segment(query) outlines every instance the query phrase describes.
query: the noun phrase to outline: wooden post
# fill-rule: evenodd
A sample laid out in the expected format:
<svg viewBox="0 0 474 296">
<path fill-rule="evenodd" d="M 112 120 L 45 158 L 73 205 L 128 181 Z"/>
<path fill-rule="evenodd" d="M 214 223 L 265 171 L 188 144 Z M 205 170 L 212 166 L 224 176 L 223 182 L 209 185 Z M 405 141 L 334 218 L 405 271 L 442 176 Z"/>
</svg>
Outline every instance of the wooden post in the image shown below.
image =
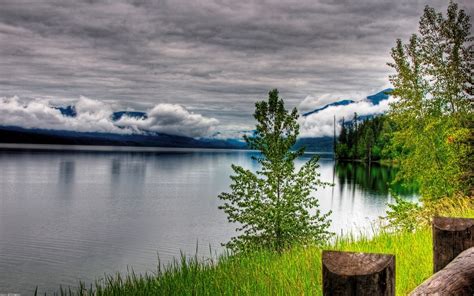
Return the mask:
<svg viewBox="0 0 474 296">
<path fill-rule="evenodd" d="M 323 251 L 322 259 L 323 271 L 323 295 L 330 296 L 335 295 L 339 296 L 352 295 L 364 296 L 362 295 L 372 296 L 376 295 L 391 296 L 395 295 L 395 255 L 329 251 Z"/>
<path fill-rule="evenodd" d="M 433 225 L 432 229 L 433 233 L 433 268 L 435 273 L 442 269 L 464 250 L 474 246 L 474 219 L 464 218 L 457 218 L 435 217 L 433 221 Z"/>
<path fill-rule="evenodd" d="M 460 254 L 444 268 L 436 273 L 410 293 L 410 296 L 433 295 L 443 295 L 470 296 L 474 295 L 474 247 L 464 251 Z"/>
</svg>

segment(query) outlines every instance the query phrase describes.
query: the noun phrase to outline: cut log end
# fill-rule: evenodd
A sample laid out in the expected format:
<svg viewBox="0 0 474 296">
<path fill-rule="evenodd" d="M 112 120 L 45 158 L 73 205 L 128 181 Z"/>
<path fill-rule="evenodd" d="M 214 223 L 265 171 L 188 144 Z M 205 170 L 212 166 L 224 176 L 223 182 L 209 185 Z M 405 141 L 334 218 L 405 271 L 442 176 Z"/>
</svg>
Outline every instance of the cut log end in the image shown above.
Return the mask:
<svg viewBox="0 0 474 296">
<path fill-rule="evenodd" d="M 392 255 L 369 253 L 343 252 L 334 251 L 323 251 L 323 264 L 330 271 L 337 274 L 346 276 L 363 275 L 367 275 L 379 272 L 387 267 L 394 260 L 394 256 Z"/>
<path fill-rule="evenodd" d="M 322 261 L 323 265 L 323 295 L 381 295 L 390 296 L 395 295 L 395 256 L 383 254 L 357 253 L 349 252 L 327 251 L 323 251 Z"/>
<path fill-rule="evenodd" d="M 474 246 L 474 219 L 470 218 L 457 218 L 435 217 L 433 221 L 433 268 L 434 272 L 437 272 L 443 268 L 464 250 Z"/>
<path fill-rule="evenodd" d="M 470 228 L 474 226 L 474 219 L 470 218 L 460 218 L 438 217 L 434 217 L 433 222 L 433 227 L 440 230 L 447 231 L 463 231 Z"/>
</svg>

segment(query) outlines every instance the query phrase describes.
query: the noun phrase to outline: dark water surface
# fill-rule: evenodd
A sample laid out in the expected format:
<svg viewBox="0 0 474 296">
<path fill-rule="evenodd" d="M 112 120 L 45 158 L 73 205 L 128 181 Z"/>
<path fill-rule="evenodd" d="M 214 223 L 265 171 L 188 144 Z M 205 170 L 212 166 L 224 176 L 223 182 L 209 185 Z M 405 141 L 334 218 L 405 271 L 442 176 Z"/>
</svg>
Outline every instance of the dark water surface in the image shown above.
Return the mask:
<svg viewBox="0 0 474 296">
<path fill-rule="evenodd" d="M 209 244 L 215 252 L 221 251 L 220 243 L 227 241 L 233 234 L 234 226 L 227 223 L 225 215 L 216 208 L 220 203 L 216 196 L 229 188 L 232 162 L 254 170 L 258 167 L 250 158 L 253 152 L 181 149 L 164 149 L 88 148 L 100 151 L 85 151 L 80 147 L 72 147 L 74 151 L 50 150 L 12 150 L 3 145 L 0 149 L 0 293 L 15 293 L 31 294 L 37 285 L 41 292 L 56 290 L 60 285 L 76 285 L 79 280 L 90 282 L 104 274 L 133 268 L 137 272 L 156 271 L 158 252 L 162 262 L 168 262 L 179 255 L 180 250 L 193 256 L 199 243 L 199 256 L 209 256 Z M 332 230 L 338 233 L 370 228 L 371 221 L 384 214 L 387 203 L 393 200 L 389 192 L 389 185 L 395 174 L 393 169 L 377 165 L 368 166 L 351 163 L 335 163 L 331 155 L 322 155 L 320 171 L 322 181 L 335 182 L 335 186 L 318 190 L 315 194 L 320 200 L 321 207 L 324 212 L 332 210 Z M 415 199 L 414 193 L 393 188 L 408 199 Z M 310 157 L 306 155 L 299 163 Z"/>
</svg>

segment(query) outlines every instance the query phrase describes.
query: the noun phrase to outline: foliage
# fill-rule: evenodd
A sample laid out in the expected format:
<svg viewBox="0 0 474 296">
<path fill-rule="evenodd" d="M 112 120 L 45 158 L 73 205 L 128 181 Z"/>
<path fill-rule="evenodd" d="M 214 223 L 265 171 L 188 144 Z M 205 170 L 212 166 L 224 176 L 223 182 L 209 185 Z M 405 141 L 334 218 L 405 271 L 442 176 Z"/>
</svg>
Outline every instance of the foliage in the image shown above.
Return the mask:
<svg viewBox="0 0 474 296">
<path fill-rule="evenodd" d="M 357 114 L 355 114 L 354 119 L 349 122 L 343 122 L 341 131 L 336 146 L 336 157 L 340 159 L 358 159 L 370 162 L 374 160 L 386 160 L 392 158 L 391 151 L 387 149 L 395 127 L 395 123 L 386 116 L 381 115 L 358 122 Z"/>
<path fill-rule="evenodd" d="M 387 228 L 395 230 L 408 231 L 413 231 L 417 229 L 428 227 L 431 224 L 433 217 L 442 215 L 447 216 L 454 216 L 461 210 L 474 211 L 474 199 L 472 198 L 460 195 L 456 195 L 451 197 L 446 197 L 435 200 L 425 200 L 422 204 L 406 201 L 396 196 L 396 202 L 389 205 L 389 209 L 387 212 L 387 216 L 383 218 L 388 222 Z"/>
<path fill-rule="evenodd" d="M 388 63 L 397 72 L 389 78 L 395 88 L 392 94 L 399 100 L 391 106 L 390 115 L 398 127 L 393 136 L 392 151 L 396 151 L 395 156 L 400 165 L 399 178 L 404 181 L 414 181 L 419 185 L 422 196 L 427 199 L 434 199 L 446 196 L 451 196 L 457 192 L 469 190 L 468 165 L 469 161 L 468 156 L 472 154 L 472 141 L 468 142 L 473 132 L 468 128 L 472 118 L 472 107 L 466 87 L 470 77 L 470 65 L 472 61 L 468 46 L 470 26 L 469 18 L 463 10 L 459 10 L 457 4 L 450 2 L 446 18 L 442 14 L 427 6 L 420 21 L 419 35 L 412 35 L 407 45 L 398 40 L 392 51 L 393 63 Z"/>
<path fill-rule="evenodd" d="M 230 193 L 221 193 L 218 197 L 226 203 L 220 207 L 228 216 L 228 221 L 240 224 L 236 231 L 240 233 L 225 245 L 234 251 L 247 251 L 256 248 L 268 248 L 279 252 L 295 243 L 320 243 L 327 239 L 330 234 L 327 230 L 330 222 L 327 218 L 329 214 L 321 214 L 318 208 L 319 204 L 317 199 L 310 195 L 315 190 L 317 185 L 322 185 L 318 178 L 317 167 L 318 156 L 313 157 L 295 173 L 294 160 L 304 153 L 304 148 L 295 151 L 291 150 L 295 143 L 299 132 L 297 109 L 293 109 L 291 113 L 285 109 L 283 100 L 278 97 L 278 90 L 269 91 L 269 100 L 256 103 L 256 110 L 254 116 L 257 121 L 256 131 L 252 137 L 245 137 L 248 146 L 261 152 L 261 157 L 253 157 L 262 167 L 256 174 L 240 166 L 232 165 L 235 175 L 231 176 L 232 181 Z"/>
<path fill-rule="evenodd" d="M 365 236 L 337 238 L 333 243 L 321 247 L 315 246 L 297 246 L 281 254 L 265 250 L 261 250 L 229 256 L 225 254 L 217 260 L 200 260 L 196 257 L 189 258 L 183 257 L 164 268 L 159 269 L 156 274 L 137 275 L 132 272 L 126 275 L 108 275 L 103 279 L 97 281 L 93 287 L 86 285 L 72 290 L 64 289 L 62 295 L 92 295 L 96 296 L 143 295 L 322 295 L 322 274 L 321 253 L 322 249 L 329 249 L 360 252 L 390 253 L 396 255 L 396 295 L 406 295 L 432 274 L 432 245 L 431 228 L 423 227 L 414 231 L 401 231 L 394 233 L 385 230 L 372 237 Z M 448 213 L 453 216 L 474 218 L 474 208 L 457 207 Z"/>
<path fill-rule="evenodd" d="M 422 208 L 418 203 L 407 201 L 395 195 L 396 202 L 388 205 L 389 209 L 386 213 L 388 215 L 384 218 L 389 222 L 389 227 L 411 231 L 415 230 L 420 224 L 419 221 L 420 217 L 419 213 Z"/>
</svg>

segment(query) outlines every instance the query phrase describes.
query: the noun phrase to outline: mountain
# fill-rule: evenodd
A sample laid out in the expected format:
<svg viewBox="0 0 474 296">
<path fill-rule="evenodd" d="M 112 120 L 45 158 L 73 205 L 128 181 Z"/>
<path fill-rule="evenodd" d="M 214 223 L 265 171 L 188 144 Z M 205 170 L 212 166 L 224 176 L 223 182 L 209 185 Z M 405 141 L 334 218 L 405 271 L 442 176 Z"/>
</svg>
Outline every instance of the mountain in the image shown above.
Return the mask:
<svg viewBox="0 0 474 296">
<path fill-rule="evenodd" d="M 237 149 L 247 149 L 247 145 L 242 140 L 236 139 L 222 139 L 204 138 L 196 139 L 188 137 L 158 133 L 134 134 L 101 133 L 97 132 L 80 132 L 60 130 L 28 129 L 11 126 L 0 126 L 0 143 L 44 144 L 71 145 L 93 145 L 116 146 L 155 147 L 196 148 Z M 332 137 L 323 137 L 321 138 L 299 138 L 294 147 L 296 149 L 305 146 L 307 151 L 312 152 L 332 152 L 333 141 Z"/>
<path fill-rule="evenodd" d="M 305 151 L 308 152 L 333 152 L 334 141 L 333 137 L 329 136 L 325 136 L 323 137 L 311 138 L 307 137 L 303 138 L 299 138 L 296 143 L 293 147 L 293 149 L 298 149 L 302 147 L 305 147 Z"/>
<path fill-rule="evenodd" d="M 76 109 L 75 106 L 71 105 L 70 106 L 62 107 L 54 107 L 54 109 L 56 109 L 60 111 L 63 116 L 70 117 L 76 117 L 77 115 Z"/>
<path fill-rule="evenodd" d="M 303 138 L 299 139 L 294 148 L 298 148 L 302 146 L 306 146 L 306 151 L 333 152 L 334 141 L 333 137 L 329 136 L 325 136 L 323 137 Z M 365 100 L 369 101 L 371 104 L 376 105 L 380 104 L 380 102 L 388 99 L 393 89 L 387 88 L 375 94 L 367 96 Z M 345 99 L 331 103 L 302 114 L 305 117 L 317 113 L 330 107 L 337 106 L 345 106 L 350 105 L 357 102 L 349 99 Z M 368 114 L 364 115 L 358 116 L 358 120 L 361 121 L 372 118 L 377 114 Z M 348 125 L 351 124 L 351 121 L 348 121 L 344 124 Z"/>
<path fill-rule="evenodd" d="M 15 126 L 0 126 L 0 143 L 20 143 L 43 144 L 82 145 L 105 145 L 128 146 L 153 147 L 199 148 L 243 149 L 247 148 L 246 144 L 240 139 L 218 139 L 213 137 L 209 138 L 195 138 L 141 130 L 137 133 L 129 134 L 98 132 L 81 132 L 62 130 L 51 130 L 35 128 L 31 129 L 23 128 Z M 331 152 L 333 149 L 333 137 L 320 137 L 316 138 L 299 138 L 294 148 L 306 147 L 306 151 Z M 147 119 L 149 115 L 145 112 L 137 111 L 118 111 L 111 114 L 110 118 L 114 123 L 125 117 L 129 117 L 137 119 Z M 326 109 L 333 106 L 346 106 L 356 102 L 348 99 L 331 103 L 303 114 L 302 116 L 308 116 Z M 388 98 L 392 89 L 387 89 L 365 98 L 375 105 Z M 53 107 L 61 112 L 64 117 L 77 117 L 77 111 L 75 105 Z M 374 115 L 363 115 L 367 118 Z"/>
<path fill-rule="evenodd" d="M 390 88 L 386 89 L 381 91 L 373 95 L 367 96 L 365 100 L 369 101 L 370 102 L 374 105 L 378 105 L 381 101 L 389 99 L 390 93 L 394 90 Z M 308 112 L 302 114 L 302 116 L 308 116 L 312 114 L 317 113 L 328 108 L 328 107 L 337 106 L 345 106 L 357 102 L 349 99 L 345 99 L 328 104 Z M 373 116 L 371 115 L 366 115 L 369 116 Z"/>
<path fill-rule="evenodd" d="M 328 108 L 328 107 L 335 106 L 341 106 L 348 105 L 354 103 L 354 101 L 352 100 L 340 100 L 342 101 L 337 101 L 326 105 L 324 106 L 311 111 L 303 114 L 302 116 L 307 116 L 318 112 Z"/>
<path fill-rule="evenodd" d="M 146 112 L 132 111 L 117 111 L 119 112 L 114 112 L 111 117 L 113 121 L 117 121 L 121 119 L 121 118 L 125 116 L 137 119 L 147 119 L 148 117 L 147 113 Z"/>
<path fill-rule="evenodd" d="M 156 147 L 199 148 L 243 149 L 247 147 L 245 143 L 238 139 L 196 138 L 168 134 L 142 130 L 138 133 L 133 133 L 129 134 L 123 133 L 101 132 L 82 132 L 66 130 L 56 130 L 36 128 L 24 128 L 17 126 L 0 126 L 0 143 L 18 143 L 41 144 L 82 145 L 102 145 L 125 146 Z M 147 112 L 135 111 L 118 111 L 111 114 L 110 118 L 114 123 L 125 117 L 129 117 L 139 119 L 148 119 Z M 57 106 L 52 108 L 60 111 L 64 117 L 75 117 L 78 115 L 75 105 Z"/>
<path fill-rule="evenodd" d="M 366 99 L 371 102 L 375 105 L 378 105 L 381 101 L 386 100 L 388 99 L 390 95 L 393 91 L 393 89 L 389 88 L 386 89 L 377 93 L 373 95 L 367 96 L 367 98 Z"/>
<path fill-rule="evenodd" d="M 5 143 L 51 144 L 72 145 L 101 145 L 124 146 L 155 147 L 195 148 L 211 148 L 234 149 L 246 149 L 246 144 L 240 141 L 236 140 L 206 139 L 196 139 L 188 137 L 158 133 L 130 134 L 105 133 L 93 132 L 80 132 L 60 130 L 30 129 L 10 126 L 2 126 L 0 129 L 0 142 Z"/>
</svg>

